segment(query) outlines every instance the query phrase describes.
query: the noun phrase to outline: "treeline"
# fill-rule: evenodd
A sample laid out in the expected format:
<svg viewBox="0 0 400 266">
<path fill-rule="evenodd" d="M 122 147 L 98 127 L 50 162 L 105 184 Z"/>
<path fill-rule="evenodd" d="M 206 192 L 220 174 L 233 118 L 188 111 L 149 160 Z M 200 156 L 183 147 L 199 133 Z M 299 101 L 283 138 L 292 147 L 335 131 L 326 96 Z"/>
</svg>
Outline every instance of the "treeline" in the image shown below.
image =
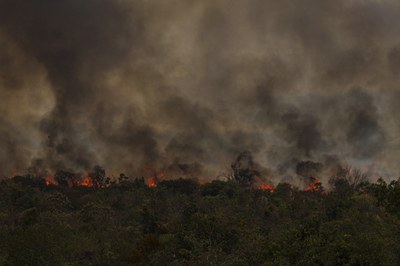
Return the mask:
<svg viewBox="0 0 400 266">
<path fill-rule="evenodd" d="M 312 191 L 304 191 L 284 183 L 277 186 L 273 192 L 245 186 L 234 179 L 227 181 L 214 181 L 201 185 L 194 180 L 182 179 L 160 181 L 156 187 L 149 187 L 143 179 L 128 179 L 123 177 L 117 182 L 110 183 L 106 186 L 86 187 L 75 187 L 47 185 L 35 178 L 22 176 L 0 181 L 0 265 L 400 265 L 400 179 L 387 183 L 380 179 L 377 183 L 353 182 L 347 178 L 335 178 L 329 188 Z M 99 171 L 99 179 L 103 174 Z"/>
</svg>

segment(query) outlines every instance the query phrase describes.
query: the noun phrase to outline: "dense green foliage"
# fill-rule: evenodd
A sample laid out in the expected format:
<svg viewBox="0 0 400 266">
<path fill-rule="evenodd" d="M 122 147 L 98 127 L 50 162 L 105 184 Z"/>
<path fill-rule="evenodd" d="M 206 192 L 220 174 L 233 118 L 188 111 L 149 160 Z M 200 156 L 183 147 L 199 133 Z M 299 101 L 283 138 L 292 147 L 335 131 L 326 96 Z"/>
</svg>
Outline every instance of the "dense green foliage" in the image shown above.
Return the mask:
<svg viewBox="0 0 400 266">
<path fill-rule="evenodd" d="M 156 188 L 148 188 L 142 180 L 130 181 L 126 180 L 101 188 L 47 186 L 28 177 L 20 177 L 0 182 L 0 265 L 400 265 L 400 180 L 388 184 L 381 180 L 374 184 L 365 183 L 354 186 L 344 179 L 336 180 L 329 193 L 301 191 L 286 184 L 279 184 L 274 193 L 255 189 L 244 188 L 231 181 L 215 181 L 202 185 L 190 180 L 161 181 Z"/>
</svg>

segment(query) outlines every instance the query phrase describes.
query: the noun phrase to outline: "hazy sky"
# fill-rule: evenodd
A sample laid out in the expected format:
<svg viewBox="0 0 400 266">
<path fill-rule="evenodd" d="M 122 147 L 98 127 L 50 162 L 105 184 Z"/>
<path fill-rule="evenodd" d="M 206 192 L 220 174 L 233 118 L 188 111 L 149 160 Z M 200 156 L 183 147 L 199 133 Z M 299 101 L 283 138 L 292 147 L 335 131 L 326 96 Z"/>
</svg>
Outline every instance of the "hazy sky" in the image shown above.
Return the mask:
<svg viewBox="0 0 400 266">
<path fill-rule="evenodd" d="M 336 0 L 240 0 L 165 1 L 157 0 L 0 0 L 0 168 L 3 176 L 33 167 L 39 171 L 69 170 L 84 171 L 98 164 L 115 174 L 122 172 L 133 174 L 141 173 L 144 168 L 159 169 L 166 168 L 173 175 L 214 177 L 227 169 L 239 152 L 249 151 L 270 176 L 279 177 L 292 173 L 295 161 L 304 160 L 326 162 L 339 160 L 385 176 L 397 177 L 399 173 L 400 139 L 400 5 L 398 1 Z"/>
</svg>

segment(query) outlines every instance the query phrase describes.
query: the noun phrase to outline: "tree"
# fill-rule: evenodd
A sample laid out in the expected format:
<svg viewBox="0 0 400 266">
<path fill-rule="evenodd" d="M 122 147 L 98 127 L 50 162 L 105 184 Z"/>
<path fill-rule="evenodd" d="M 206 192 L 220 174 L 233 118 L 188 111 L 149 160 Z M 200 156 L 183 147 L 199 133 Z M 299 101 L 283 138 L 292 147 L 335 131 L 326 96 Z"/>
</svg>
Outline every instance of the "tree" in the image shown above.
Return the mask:
<svg viewBox="0 0 400 266">
<path fill-rule="evenodd" d="M 93 169 L 93 173 L 92 171 L 89 175 L 92 179 L 95 186 L 99 187 L 102 186 L 105 180 L 106 173 L 104 169 L 100 166 L 96 165 Z"/>
<path fill-rule="evenodd" d="M 242 187 L 250 187 L 253 183 L 255 178 L 260 174 L 258 170 L 256 170 L 256 165 L 253 160 L 252 154 L 250 152 L 246 151 L 241 153 L 240 153 L 236 159 L 231 165 L 231 173 L 228 179 L 233 181 L 237 183 Z"/>
<path fill-rule="evenodd" d="M 57 171 L 54 177 L 57 182 L 60 186 L 66 187 L 71 185 L 76 176 L 74 173 L 66 171 L 60 171 L 62 170 L 58 171 Z"/>
</svg>

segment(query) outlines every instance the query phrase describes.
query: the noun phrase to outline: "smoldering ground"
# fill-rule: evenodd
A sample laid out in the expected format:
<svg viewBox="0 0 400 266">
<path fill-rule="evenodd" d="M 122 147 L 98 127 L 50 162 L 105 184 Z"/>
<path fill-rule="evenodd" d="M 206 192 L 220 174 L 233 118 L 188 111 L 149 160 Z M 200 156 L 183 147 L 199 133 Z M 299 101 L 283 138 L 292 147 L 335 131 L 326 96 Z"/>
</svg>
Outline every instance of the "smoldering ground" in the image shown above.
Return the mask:
<svg viewBox="0 0 400 266">
<path fill-rule="evenodd" d="M 322 161 L 333 156 L 349 163 L 387 175 L 396 175 L 400 170 L 396 159 L 399 155 L 399 135 L 400 7 L 398 1 L 348 0 L 333 1 L 305 0 L 261 1 L 257 0 L 235 1 L 190 1 L 66 0 L 57 1 L 41 0 L 0 0 L 0 151 L 1 173 L 6 175 L 33 167 L 39 171 L 62 169 L 84 171 L 98 163 L 112 173 L 138 174 L 145 165 L 155 169 L 175 165 L 195 165 L 195 175 L 215 176 L 226 168 L 241 151 L 251 151 L 256 161 L 277 177 L 296 172 L 291 162 L 302 160 Z"/>
</svg>

